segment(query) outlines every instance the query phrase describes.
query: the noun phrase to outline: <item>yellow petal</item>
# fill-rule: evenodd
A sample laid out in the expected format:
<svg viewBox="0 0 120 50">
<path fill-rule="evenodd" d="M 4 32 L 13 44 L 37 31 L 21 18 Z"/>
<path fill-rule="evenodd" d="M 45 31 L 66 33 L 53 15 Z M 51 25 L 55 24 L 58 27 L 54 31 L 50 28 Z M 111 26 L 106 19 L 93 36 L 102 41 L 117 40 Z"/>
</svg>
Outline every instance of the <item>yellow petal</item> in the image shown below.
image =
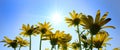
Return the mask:
<svg viewBox="0 0 120 50">
<path fill-rule="evenodd" d="M 102 48 L 99 48 L 99 50 L 102 50 Z"/>
<path fill-rule="evenodd" d="M 111 19 L 112 18 L 109 18 L 105 19 L 105 20 L 100 22 L 99 25 L 102 26 L 109 22 Z"/>
<path fill-rule="evenodd" d="M 71 21 L 73 20 L 67 17 L 65 17 L 65 20 L 67 21 Z"/>
<path fill-rule="evenodd" d="M 7 43 L 11 43 L 12 41 L 12 40 L 5 36 L 4 36 L 6 44 Z"/>
<path fill-rule="evenodd" d="M 115 27 L 113 26 L 105 26 L 101 28 L 111 28 L 115 29 Z"/>
<path fill-rule="evenodd" d="M 28 24 L 27 23 L 27 28 L 25 29 L 29 30 L 30 29 L 30 25 Z"/>
<path fill-rule="evenodd" d="M 24 23 L 22 26 L 22 30 L 27 30 L 26 25 Z"/>
<path fill-rule="evenodd" d="M 83 16 L 81 19 L 84 24 L 88 26 L 90 26 L 88 18 L 84 15 Z"/>
<path fill-rule="evenodd" d="M 73 18 L 73 15 L 70 11 L 69 13 L 72 18 Z"/>
<path fill-rule="evenodd" d="M 94 22 L 93 19 L 93 17 L 89 15 L 88 15 L 88 19 L 90 23 L 91 26 Z"/>
<path fill-rule="evenodd" d="M 96 23 L 98 23 L 100 19 L 100 10 L 98 10 L 96 15 L 95 22 Z"/>
<path fill-rule="evenodd" d="M 100 20 L 100 22 L 104 20 L 105 20 L 106 16 L 107 18 L 108 12 L 106 12 L 102 17 Z"/>
<path fill-rule="evenodd" d="M 108 37 L 103 41 L 106 42 L 112 40 L 112 38 L 108 38 Z"/>
</svg>

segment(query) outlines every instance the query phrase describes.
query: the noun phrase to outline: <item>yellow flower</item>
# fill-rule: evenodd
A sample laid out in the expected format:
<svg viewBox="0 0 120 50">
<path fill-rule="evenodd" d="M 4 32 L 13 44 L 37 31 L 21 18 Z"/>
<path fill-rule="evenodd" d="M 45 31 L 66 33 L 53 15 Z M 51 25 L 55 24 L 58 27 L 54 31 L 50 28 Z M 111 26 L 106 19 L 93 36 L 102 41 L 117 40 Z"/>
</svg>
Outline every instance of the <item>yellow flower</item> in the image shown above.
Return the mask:
<svg viewBox="0 0 120 50">
<path fill-rule="evenodd" d="M 96 48 L 102 48 L 102 46 L 106 46 L 107 41 L 111 40 L 112 38 L 107 37 L 110 35 L 108 33 L 104 31 L 102 31 L 98 32 L 95 36 L 94 38 L 93 36 L 93 44 L 95 45 L 92 45 Z"/>
<path fill-rule="evenodd" d="M 81 38 L 82 36 L 81 41 L 83 42 L 83 46 L 84 48 L 88 48 L 90 44 L 90 42 L 88 38 L 87 40 L 87 35 L 82 35 Z"/>
<path fill-rule="evenodd" d="M 51 31 L 53 28 L 51 28 L 50 22 L 46 23 L 45 21 L 42 25 L 42 23 L 38 23 L 37 28 L 38 26 L 37 30 L 41 33 L 40 36 L 41 34 L 40 39 L 40 48 L 39 49 L 41 50 L 41 46 L 42 40 L 48 40 L 51 34 L 52 34 Z"/>
<path fill-rule="evenodd" d="M 77 13 L 73 10 L 73 11 L 69 13 L 71 17 L 71 18 L 66 17 L 65 19 L 66 21 L 69 25 L 68 24 L 69 27 L 73 25 L 76 26 L 82 23 L 81 19 L 82 15 L 82 13 L 79 14 Z"/>
<path fill-rule="evenodd" d="M 49 40 L 50 38 L 51 44 L 54 44 L 55 45 L 59 43 L 60 44 L 61 43 L 65 43 L 71 40 L 71 36 L 69 34 L 65 34 L 63 30 L 61 33 L 58 29 L 53 35 L 53 33 L 51 34 Z M 67 35 L 68 37 L 69 38 L 66 37 Z"/>
<path fill-rule="evenodd" d="M 22 30 L 24 30 L 19 34 L 25 36 L 36 35 L 34 33 L 35 27 L 34 29 L 33 24 L 31 27 L 28 23 L 27 25 L 23 24 L 22 26 Z"/>
<path fill-rule="evenodd" d="M 113 26 L 103 26 L 106 24 L 111 20 L 111 18 L 107 18 L 106 20 L 106 18 L 108 14 L 108 12 L 105 13 L 102 17 L 101 19 L 100 16 L 100 10 L 98 10 L 96 16 L 95 21 L 92 16 L 88 15 L 88 16 L 83 15 L 82 20 L 84 24 L 83 25 L 85 29 L 89 29 L 92 34 L 95 35 L 100 29 L 105 28 L 116 28 Z"/>
<path fill-rule="evenodd" d="M 50 39 L 51 44 L 53 45 L 57 45 L 57 44 L 61 47 L 62 47 L 63 50 L 63 47 L 67 49 L 66 47 L 68 46 L 68 42 L 72 39 L 72 36 L 69 34 L 65 34 L 65 32 L 63 31 L 60 32 L 58 29 L 55 33 L 56 34 L 51 34 Z"/>
<path fill-rule="evenodd" d="M 112 50 L 120 50 L 120 48 L 115 48 Z"/>
<path fill-rule="evenodd" d="M 60 50 L 70 50 L 68 48 L 70 47 L 70 43 L 65 43 L 60 46 L 61 47 Z"/>
<path fill-rule="evenodd" d="M 58 39 L 56 36 L 55 38 L 56 34 L 51 34 L 50 39 L 51 46 L 52 44 L 54 48 L 55 45 L 57 45 Z"/>
<path fill-rule="evenodd" d="M 29 42 L 28 41 L 23 39 L 24 38 L 18 37 L 16 37 L 16 39 L 18 43 L 20 46 L 21 47 L 25 47 L 29 45 Z"/>
<path fill-rule="evenodd" d="M 58 34 L 56 35 L 58 38 L 58 42 L 61 44 L 67 43 L 67 42 L 71 41 L 72 37 L 70 34 L 65 34 L 63 30 L 62 32 L 57 31 L 59 32 L 55 34 Z"/>
<path fill-rule="evenodd" d="M 4 42 L 7 43 L 3 45 L 6 46 L 8 45 L 8 47 L 17 48 L 18 45 L 17 40 L 12 40 L 5 36 L 4 38 L 6 38 L 2 41 L 0 42 Z"/>
<path fill-rule="evenodd" d="M 71 47 L 75 50 L 79 50 L 80 44 L 79 42 L 73 42 L 71 45 Z"/>
<path fill-rule="evenodd" d="M 52 32 L 51 31 L 53 28 L 52 29 L 49 21 L 48 23 L 44 22 L 44 24 L 40 23 L 37 24 L 39 24 L 38 26 L 39 28 L 38 29 L 44 36 L 44 34 L 48 35 L 52 34 L 48 32 Z"/>
</svg>

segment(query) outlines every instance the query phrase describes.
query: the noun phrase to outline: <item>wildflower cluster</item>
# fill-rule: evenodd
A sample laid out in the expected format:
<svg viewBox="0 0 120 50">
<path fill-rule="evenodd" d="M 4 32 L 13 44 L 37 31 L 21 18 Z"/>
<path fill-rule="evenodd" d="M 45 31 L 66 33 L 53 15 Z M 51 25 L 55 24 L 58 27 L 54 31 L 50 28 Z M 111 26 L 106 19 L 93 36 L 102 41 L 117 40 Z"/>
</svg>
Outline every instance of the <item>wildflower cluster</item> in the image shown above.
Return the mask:
<svg viewBox="0 0 120 50">
<path fill-rule="evenodd" d="M 106 42 L 108 41 L 112 39 L 112 38 L 109 37 L 109 33 L 106 31 L 102 29 L 105 28 L 111 28 L 115 29 L 115 27 L 113 26 L 105 26 L 105 23 L 106 25 L 109 21 L 110 23 L 111 18 L 106 18 L 108 14 L 108 12 L 106 12 L 101 18 L 100 16 L 101 12 L 100 14 L 100 10 L 98 10 L 96 15 L 95 19 L 90 15 L 86 15 L 82 13 L 78 13 L 74 11 L 76 10 L 74 10 L 68 14 L 70 14 L 70 17 L 65 17 L 65 20 L 68 25 L 68 27 L 72 27 L 73 26 L 77 29 L 75 30 L 78 37 L 77 41 L 71 43 L 70 41 L 72 40 L 72 35 L 69 34 L 71 33 L 67 33 L 64 31 L 56 30 L 55 32 L 51 31 L 54 29 L 51 26 L 50 22 L 46 22 L 46 20 L 44 23 L 40 23 L 39 21 L 39 23 L 35 25 L 31 25 L 27 24 L 28 25 L 23 24 L 21 30 L 23 31 L 19 34 L 24 37 L 29 37 L 29 43 L 28 41 L 23 39 L 22 37 L 18 37 L 18 36 L 13 40 L 12 40 L 5 36 L 4 38 L 6 38 L 0 42 L 5 42 L 5 45 L 3 46 L 6 46 L 14 48 L 14 50 L 16 50 L 17 47 L 19 47 L 19 50 L 22 48 L 20 47 L 24 47 L 29 46 L 29 50 L 31 50 L 32 47 L 31 46 L 32 42 L 31 44 L 31 38 L 32 40 L 31 36 L 34 35 L 34 36 L 38 35 L 40 36 L 40 40 L 39 45 L 40 43 L 39 48 L 39 50 L 41 50 L 42 42 L 42 41 L 47 40 L 49 40 L 52 47 L 51 46 L 51 50 L 55 49 L 55 50 L 67 50 L 71 49 L 76 50 L 93 50 L 93 48 L 97 48 L 99 50 L 105 48 L 108 43 Z M 58 48 L 56 49 L 56 46 L 58 46 Z"/>
</svg>

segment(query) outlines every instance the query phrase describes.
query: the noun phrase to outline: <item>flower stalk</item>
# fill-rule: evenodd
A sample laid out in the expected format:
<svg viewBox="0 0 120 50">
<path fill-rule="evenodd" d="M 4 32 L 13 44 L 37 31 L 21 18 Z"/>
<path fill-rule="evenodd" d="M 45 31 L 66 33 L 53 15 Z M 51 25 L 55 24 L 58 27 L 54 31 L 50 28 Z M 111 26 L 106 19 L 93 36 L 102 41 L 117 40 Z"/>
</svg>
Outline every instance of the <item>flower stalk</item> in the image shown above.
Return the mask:
<svg viewBox="0 0 120 50">
<path fill-rule="evenodd" d="M 80 44 L 80 48 L 78 49 L 82 50 L 81 46 L 81 42 L 80 38 L 81 34 L 79 34 L 80 30 L 79 32 L 79 25 L 77 25 L 77 30 L 79 42 Z"/>
<path fill-rule="evenodd" d="M 20 45 L 19 50 L 21 50 L 21 46 Z"/>
<path fill-rule="evenodd" d="M 42 35 L 41 33 L 40 40 L 39 50 L 41 50 L 42 39 Z"/>
<path fill-rule="evenodd" d="M 55 45 L 52 45 L 51 50 L 53 50 L 54 46 Z"/>
<path fill-rule="evenodd" d="M 16 48 L 13 49 L 16 50 Z"/>
<path fill-rule="evenodd" d="M 29 50 L 31 50 L 31 35 L 29 36 L 30 38 L 30 43 Z"/>
<path fill-rule="evenodd" d="M 90 49 L 93 50 L 93 34 L 91 34 L 91 44 Z"/>
</svg>

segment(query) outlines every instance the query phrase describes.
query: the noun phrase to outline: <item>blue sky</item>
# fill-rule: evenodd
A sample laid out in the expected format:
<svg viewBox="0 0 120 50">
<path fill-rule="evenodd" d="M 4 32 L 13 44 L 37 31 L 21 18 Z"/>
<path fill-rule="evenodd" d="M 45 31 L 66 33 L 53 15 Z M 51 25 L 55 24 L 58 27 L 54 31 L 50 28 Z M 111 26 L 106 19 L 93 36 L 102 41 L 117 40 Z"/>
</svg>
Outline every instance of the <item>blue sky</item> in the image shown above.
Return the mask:
<svg viewBox="0 0 120 50">
<path fill-rule="evenodd" d="M 73 41 L 76 40 L 76 35 L 74 29 L 76 28 L 68 28 L 66 23 L 65 25 L 64 17 L 69 16 L 69 12 L 73 11 L 71 10 L 77 10 L 75 11 L 79 13 L 81 12 L 85 14 L 89 14 L 90 15 L 95 16 L 96 12 L 96 11 L 100 9 L 101 11 L 102 16 L 105 12 L 109 12 L 108 18 L 112 18 L 112 20 L 106 25 L 112 25 L 116 27 L 116 29 L 105 29 L 109 32 L 110 36 L 111 37 L 113 38 L 109 43 L 113 44 L 111 46 L 107 46 L 107 50 L 111 50 L 116 47 L 120 47 L 120 42 L 119 44 L 120 38 L 119 39 L 120 33 L 120 22 L 119 24 L 120 18 L 120 8 L 119 4 L 120 6 L 119 0 L 102 0 L 96 1 L 98 0 L 91 0 L 93 1 L 89 0 L 0 0 L 0 29 L 1 27 L 0 32 L 0 40 L 2 40 L 4 36 L 8 36 L 9 38 L 14 39 L 14 37 L 18 36 L 21 31 L 20 29 L 23 23 L 24 24 L 38 24 L 36 23 L 41 22 L 43 23 L 44 21 L 51 22 L 52 26 L 55 29 L 52 31 L 59 30 L 65 30 L 66 33 L 71 33 L 71 34 L 73 37 Z M 35 49 L 38 50 L 39 44 L 38 46 L 39 42 L 39 36 L 35 37 L 33 35 L 32 44 L 33 48 L 31 49 Z M 56 13 L 60 14 L 61 18 L 60 16 L 60 23 L 54 23 L 53 17 L 52 16 Z M 42 49 L 46 48 L 50 46 L 51 47 L 48 42 L 44 41 L 42 47 Z M 5 43 L 0 43 L 0 48 L 5 50 L 13 50 L 10 48 L 4 47 L 3 44 Z M 21 48 L 24 50 L 28 49 L 28 47 L 26 48 Z"/>
</svg>

